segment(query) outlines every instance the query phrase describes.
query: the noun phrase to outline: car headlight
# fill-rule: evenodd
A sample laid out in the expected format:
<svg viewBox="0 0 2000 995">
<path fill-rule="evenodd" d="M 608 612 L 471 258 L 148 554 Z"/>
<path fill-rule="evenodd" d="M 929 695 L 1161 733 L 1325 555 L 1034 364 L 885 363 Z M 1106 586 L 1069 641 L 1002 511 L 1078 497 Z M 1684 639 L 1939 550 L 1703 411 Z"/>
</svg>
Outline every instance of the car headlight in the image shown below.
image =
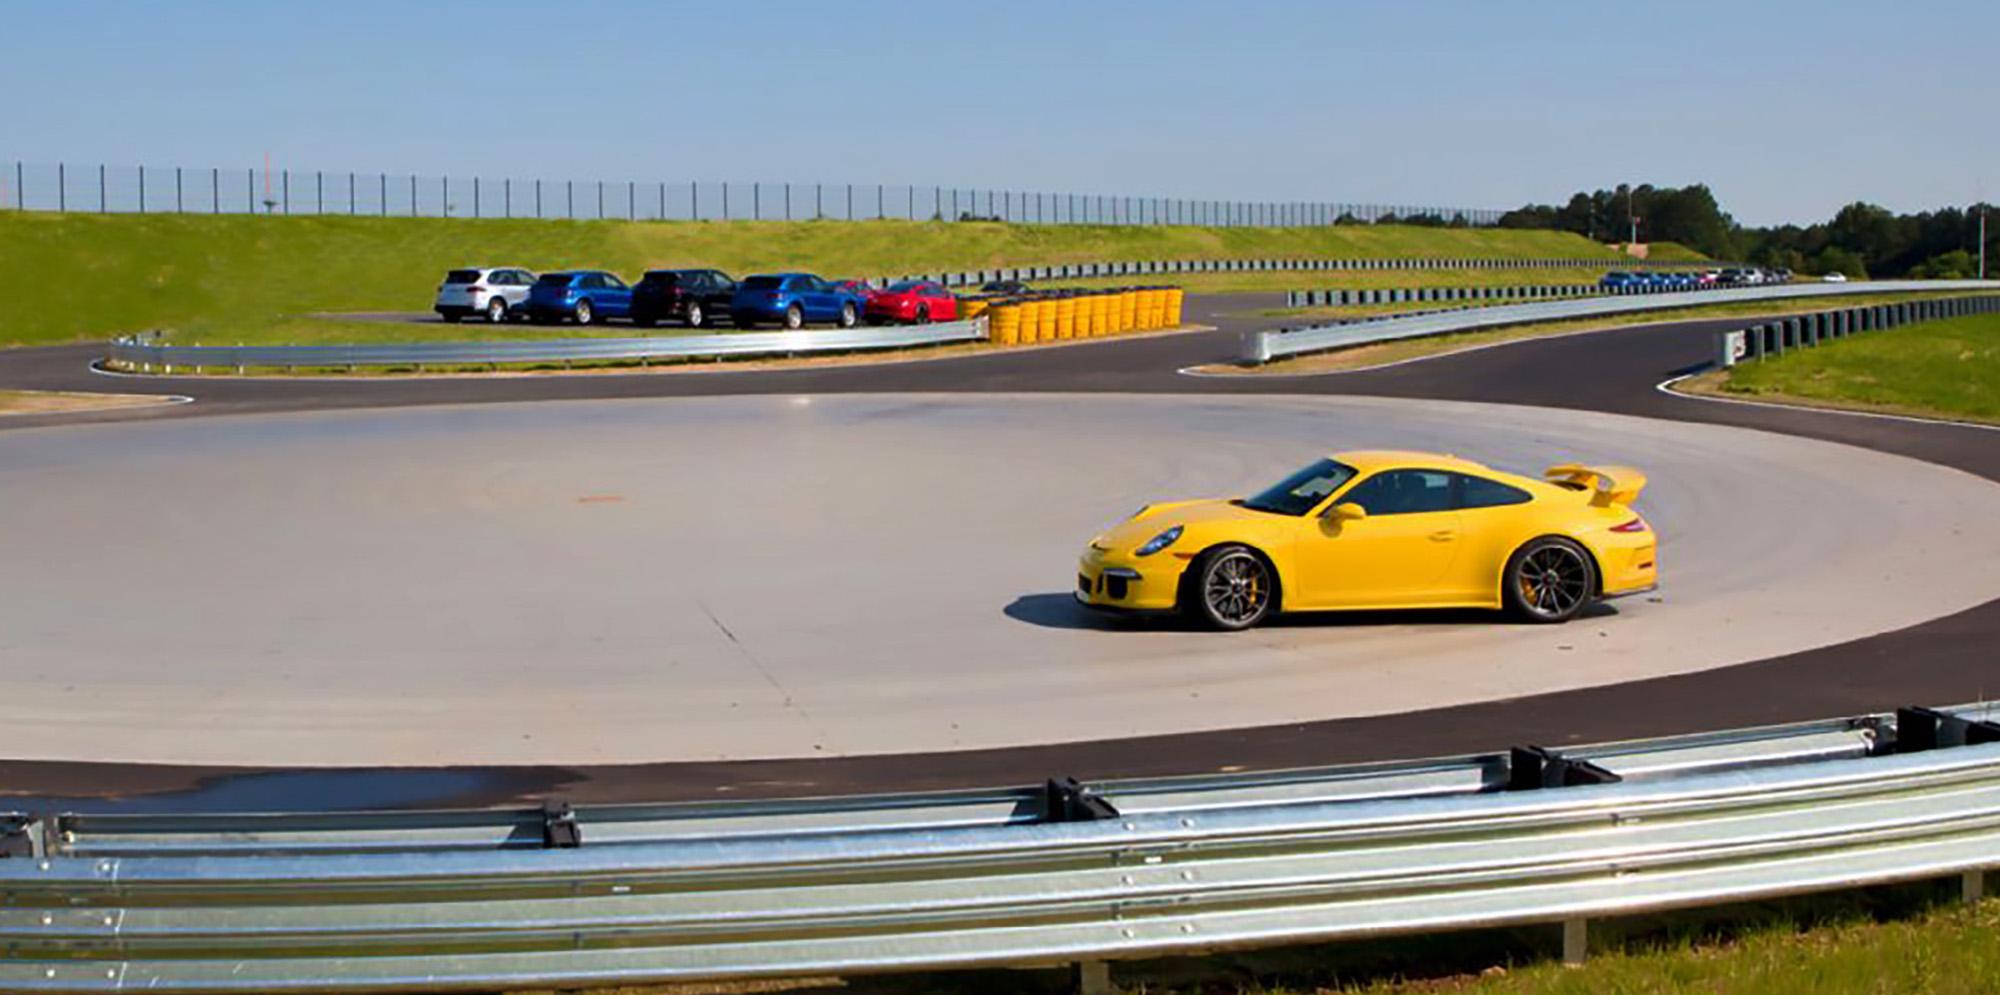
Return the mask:
<svg viewBox="0 0 2000 995">
<path fill-rule="evenodd" d="M 1137 549 L 1135 555 L 1141 557 L 1150 556 L 1167 548 L 1173 544 L 1182 536 L 1183 526 L 1176 525 L 1155 536 Z"/>
</svg>

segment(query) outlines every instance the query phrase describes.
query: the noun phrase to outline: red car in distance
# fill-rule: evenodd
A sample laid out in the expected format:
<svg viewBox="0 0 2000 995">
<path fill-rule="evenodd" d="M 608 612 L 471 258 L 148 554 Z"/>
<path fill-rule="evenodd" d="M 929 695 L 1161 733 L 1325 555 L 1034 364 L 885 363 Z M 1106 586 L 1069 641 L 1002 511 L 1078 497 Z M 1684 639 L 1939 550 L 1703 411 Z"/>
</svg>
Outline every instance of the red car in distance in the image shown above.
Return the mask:
<svg viewBox="0 0 2000 995">
<path fill-rule="evenodd" d="M 935 281 L 902 281 L 872 293 L 866 300 L 865 317 L 872 323 L 910 323 L 923 324 L 935 321 L 956 321 L 959 316 L 958 298 Z"/>
</svg>

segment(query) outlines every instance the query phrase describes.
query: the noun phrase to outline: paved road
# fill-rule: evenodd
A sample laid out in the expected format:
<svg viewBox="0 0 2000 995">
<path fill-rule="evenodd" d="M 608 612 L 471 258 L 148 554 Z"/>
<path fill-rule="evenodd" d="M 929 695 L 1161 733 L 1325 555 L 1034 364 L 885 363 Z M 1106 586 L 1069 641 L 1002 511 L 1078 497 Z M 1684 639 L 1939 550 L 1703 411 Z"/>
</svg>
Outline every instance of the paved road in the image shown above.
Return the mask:
<svg viewBox="0 0 2000 995">
<path fill-rule="evenodd" d="M 527 766 L 478 770 L 321 772 L 305 778 L 228 768 L 17 763 L 0 770 L 0 780 L 17 791 L 64 796 L 85 782 L 108 794 L 201 785 L 175 805 L 299 801 L 301 792 L 354 804 L 475 803 L 552 793 L 585 800 L 712 796 L 715 791 L 774 794 L 1026 781 L 1059 772 L 1095 777 L 1345 761 L 1469 751 L 1529 740 L 1553 745 L 1976 698 L 2000 685 L 2000 665 L 1989 649 L 2000 628 L 2000 603 L 1990 602 L 1931 622 L 1834 646 L 1720 669 L 1403 714 L 1037 746 L 881 757 L 577 767 Z M 1258 305 L 1257 300 L 1201 301 L 1218 332 L 877 367 L 776 372 L 376 383 L 142 382 L 143 389 L 195 393 L 197 405 L 104 417 L 193 418 L 212 413 L 593 397 L 935 392 L 1100 392 L 1246 394 L 1345 394 L 1454 399 L 1626 413 L 1664 419 L 1761 428 L 1909 456 L 2000 480 L 2000 448 L 1985 430 L 1811 412 L 1775 410 L 1678 398 L 1653 391 L 1659 380 L 1704 363 L 1713 330 L 1741 321 L 1679 323 L 1529 342 L 1359 374 L 1306 378 L 1193 379 L 1175 369 L 1229 356 L 1246 321 L 1220 316 Z M 80 369 L 88 350 L 54 349 L 0 354 L 0 386 L 102 387 L 102 379 Z M 1075 735 L 1088 738 L 1103 728 L 1086 721 Z"/>
</svg>

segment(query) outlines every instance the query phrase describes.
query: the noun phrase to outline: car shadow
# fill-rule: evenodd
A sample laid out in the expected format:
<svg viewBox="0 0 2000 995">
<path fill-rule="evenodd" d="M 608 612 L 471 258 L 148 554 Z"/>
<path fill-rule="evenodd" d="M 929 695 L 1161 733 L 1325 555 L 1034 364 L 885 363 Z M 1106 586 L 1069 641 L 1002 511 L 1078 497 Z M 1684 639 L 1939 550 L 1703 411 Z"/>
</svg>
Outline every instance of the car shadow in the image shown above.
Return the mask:
<svg viewBox="0 0 2000 995">
<path fill-rule="evenodd" d="M 1199 632 L 1199 628 L 1174 615 L 1127 616 L 1097 611 L 1082 606 L 1068 592 L 1021 595 L 1002 610 L 1010 619 L 1039 627 L 1064 630 L 1135 631 L 1187 630 Z M 1280 615 L 1264 623 L 1264 628 L 1357 628 L 1399 625 L 1406 626 L 1499 625 L 1524 627 L 1534 625 L 1497 610 L 1450 608 L 1308 612 Z M 1621 613 L 1614 604 L 1600 601 L 1587 606 L 1574 621 L 1588 621 L 1616 617 Z"/>
</svg>

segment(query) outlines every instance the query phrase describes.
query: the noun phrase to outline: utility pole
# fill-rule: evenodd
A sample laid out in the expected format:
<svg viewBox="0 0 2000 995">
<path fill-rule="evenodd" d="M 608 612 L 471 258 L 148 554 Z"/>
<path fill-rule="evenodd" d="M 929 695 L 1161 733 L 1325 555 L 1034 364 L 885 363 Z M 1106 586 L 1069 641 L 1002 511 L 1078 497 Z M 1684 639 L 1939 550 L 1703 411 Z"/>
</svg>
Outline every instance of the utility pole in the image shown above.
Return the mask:
<svg viewBox="0 0 2000 995">
<path fill-rule="evenodd" d="M 1982 199 L 1980 206 L 1979 244 L 1979 279 L 1984 281 L 1987 277 L 1986 257 L 1987 253 L 1986 220 L 1987 208 Z"/>
</svg>

